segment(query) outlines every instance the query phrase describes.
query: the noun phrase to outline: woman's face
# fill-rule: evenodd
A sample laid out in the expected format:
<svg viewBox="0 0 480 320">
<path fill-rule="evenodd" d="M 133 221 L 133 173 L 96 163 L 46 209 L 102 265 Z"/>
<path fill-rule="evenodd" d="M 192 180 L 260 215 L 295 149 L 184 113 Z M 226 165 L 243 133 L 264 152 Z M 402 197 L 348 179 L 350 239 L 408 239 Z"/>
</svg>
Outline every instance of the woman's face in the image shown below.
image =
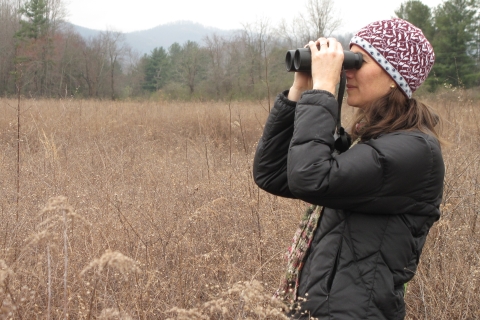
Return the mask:
<svg viewBox="0 0 480 320">
<path fill-rule="evenodd" d="M 392 89 L 391 85 L 395 83 L 385 71 L 366 53 L 358 45 L 353 45 L 350 50 L 357 53 L 361 53 L 363 57 L 363 63 L 360 69 L 352 69 L 346 70 L 347 86 L 346 92 L 348 93 L 347 102 L 350 106 L 361 108 L 365 108 L 372 104 L 375 101 L 384 96 Z"/>
</svg>

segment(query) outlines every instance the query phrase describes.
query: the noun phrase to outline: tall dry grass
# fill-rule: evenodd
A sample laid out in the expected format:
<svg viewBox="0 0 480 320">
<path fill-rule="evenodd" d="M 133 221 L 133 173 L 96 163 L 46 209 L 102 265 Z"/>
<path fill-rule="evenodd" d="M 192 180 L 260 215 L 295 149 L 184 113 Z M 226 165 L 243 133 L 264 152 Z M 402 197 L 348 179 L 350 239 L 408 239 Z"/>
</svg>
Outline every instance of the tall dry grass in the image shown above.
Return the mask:
<svg viewBox="0 0 480 320">
<path fill-rule="evenodd" d="M 278 198 L 259 190 L 252 180 L 251 169 L 254 150 L 268 112 L 268 106 L 260 103 L 238 103 L 109 102 L 65 100 L 25 100 L 21 102 L 20 172 L 17 174 L 16 101 L 2 99 L 0 103 L 0 140 L 3 150 L 0 160 L 1 183 L 0 270 L 0 319 L 281 319 L 280 307 L 270 300 L 284 268 L 283 256 L 306 204 L 300 201 Z M 407 295 L 408 319 L 480 319 L 479 277 L 480 272 L 478 211 L 479 145 L 476 138 L 480 135 L 480 106 L 467 98 L 466 93 L 450 92 L 426 98 L 446 117 L 445 135 L 454 144 L 444 150 L 447 173 L 442 219 L 431 230 L 417 276 L 409 285 Z"/>
</svg>

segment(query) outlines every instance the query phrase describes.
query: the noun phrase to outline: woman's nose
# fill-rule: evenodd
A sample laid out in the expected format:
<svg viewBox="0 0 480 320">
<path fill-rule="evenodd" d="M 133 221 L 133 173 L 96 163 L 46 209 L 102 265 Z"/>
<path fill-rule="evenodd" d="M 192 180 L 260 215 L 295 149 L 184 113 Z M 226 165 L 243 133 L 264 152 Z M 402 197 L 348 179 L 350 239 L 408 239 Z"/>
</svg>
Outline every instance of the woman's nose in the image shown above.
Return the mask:
<svg viewBox="0 0 480 320">
<path fill-rule="evenodd" d="M 353 77 L 355 73 L 356 69 L 348 69 L 346 70 L 345 71 L 347 80 L 348 79 L 354 78 Z"/>
</svg>

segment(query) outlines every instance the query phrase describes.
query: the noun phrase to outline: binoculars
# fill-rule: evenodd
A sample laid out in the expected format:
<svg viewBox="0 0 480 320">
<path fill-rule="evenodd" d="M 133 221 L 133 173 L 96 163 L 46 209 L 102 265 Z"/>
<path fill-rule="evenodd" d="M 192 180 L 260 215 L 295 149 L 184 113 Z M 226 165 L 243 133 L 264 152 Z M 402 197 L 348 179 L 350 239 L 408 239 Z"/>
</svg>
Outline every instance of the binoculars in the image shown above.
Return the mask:
<svg viewBox="0 0 480 320">
<path fill-rule="evenodd" d="M 286 64 L 286 68 L 288 72 L 311 72 L 311 53 L 310 48 L 299 48 L 295 50 L 288 50 L 286 56 L 285 62 Z M 348 69 L 358 69 L 362 66 L 363 58 L 361 54 L 352 52 L 353 51 L 344 50 L 344 57 L 343 68 L 347 70 Z"/>
</svg>

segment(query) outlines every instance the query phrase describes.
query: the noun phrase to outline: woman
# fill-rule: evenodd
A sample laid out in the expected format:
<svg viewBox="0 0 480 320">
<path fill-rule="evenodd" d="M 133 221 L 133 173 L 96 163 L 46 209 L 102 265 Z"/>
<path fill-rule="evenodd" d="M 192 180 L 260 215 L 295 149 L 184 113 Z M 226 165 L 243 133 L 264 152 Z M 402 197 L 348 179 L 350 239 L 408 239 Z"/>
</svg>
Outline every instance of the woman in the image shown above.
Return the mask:
<svg viewBox="0 0 480 320">
<path fill-rule="evenodd" d="M 312 74 L 295 72 L 293 87 L 278 96 L 258 145 L 254 161 L 254 178 L 259 187 L 275 195 L 299 199 L 320 206 L 307 211 L 307 227 L 302 235 L 308 250 L 292 267 L 299 275 L 299 279 L 287 278 L 295 295 L 295 305 L 290 314 L 293 318 L 346 319 L 401 319 L 405 317 L 404 286 L 415 274 L 423 246 L 430 228 L 439 217 L 444 175 L 444 167 L 439 140 L 435 129 L 438 119 L 427 107 L 410 96 L 426 78 L 434 62 L 433 49 L 420 30 L 402 19 L 391 19 L 372 23 L 359 31 L 351 41 L 351 50 L 362 54 L 364 62 L 360 70 L 346 70 L 348 104 L 361 110 L 351 130 L 351 134 L 356 143 L 344 153 L 334 153 L 334 136 L 338 107 L 334 94 L 340 77 L 343 54 L 342 46 L 333 38 L 321 38 L 308 44 L 312 54 Z M 311 219 L 316 211 L 319 219 Z"/>
</svg>

